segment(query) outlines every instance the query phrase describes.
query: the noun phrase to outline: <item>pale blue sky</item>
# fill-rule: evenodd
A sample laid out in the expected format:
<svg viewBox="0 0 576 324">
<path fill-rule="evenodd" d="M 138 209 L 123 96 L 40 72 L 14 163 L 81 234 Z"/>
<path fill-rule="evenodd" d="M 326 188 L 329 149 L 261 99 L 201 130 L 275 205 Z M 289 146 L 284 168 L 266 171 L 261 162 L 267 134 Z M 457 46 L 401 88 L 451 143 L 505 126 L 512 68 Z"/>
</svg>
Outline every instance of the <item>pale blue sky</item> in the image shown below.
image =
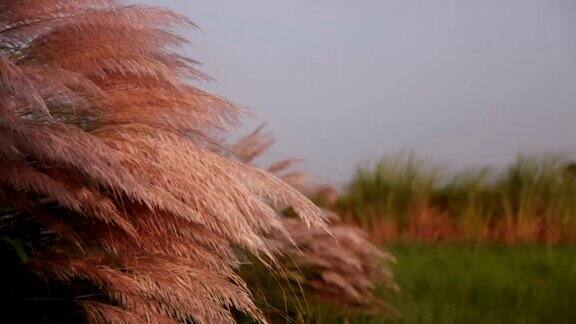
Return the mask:
<svg viewBox="0 0 576 324">
<path fill-rule="evenodd" d="M 279 140 L 267 160 L 289 157 L 306 158 L 304 168 L 322 180 L 339 183 L 349 178 L 358 163 L 403 150 L 412 151 L 423 157 L 453 168 L 483 165 L 504 165 L 520 153 L 562 152 L 576 154 L 576 0 L 369 0 L 151 0 L 147 2 L 169 7 L 193 18 L 204 31 L 192 34 L 194 45 L 189 53 L 206 64 L 204 70 L 216 78 L 217 82 L 203 87 L 253 109 L 269 126 Z"/>
</svg>

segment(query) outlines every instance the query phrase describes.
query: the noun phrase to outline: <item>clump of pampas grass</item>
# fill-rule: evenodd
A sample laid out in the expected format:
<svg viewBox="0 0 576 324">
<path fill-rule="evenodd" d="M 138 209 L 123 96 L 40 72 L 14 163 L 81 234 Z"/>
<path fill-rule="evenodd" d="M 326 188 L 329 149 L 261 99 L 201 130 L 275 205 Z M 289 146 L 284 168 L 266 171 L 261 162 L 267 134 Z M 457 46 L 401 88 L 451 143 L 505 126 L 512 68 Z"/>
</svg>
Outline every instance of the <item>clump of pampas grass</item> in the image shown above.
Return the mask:
<svg viewBox="0 0 576 324">
<path fill-rule="evenodd" d="M 274 235 L 268 238 L 274 248 L 276 260 L 279 264 L 278 271 L 272 274 L 263 270 L 265 266 L 256 261 L 244 267 L 244 276 L 260 302 L 268 312 L 269 317 L 306 321 L 328 314 L 339 316 L 384 313 L 391 317 L 397 316 L 395 309 L 378 295 L 376 289 L 394 291 L 398 289 L 394 281 L 391 265 L 394 261 L 393 256 L 369 242 L 366 232 L 357 227 L 341 224 L 337 215 L 325 210 L 326 219 L 330 222 L 327 229 L 309 227 L 300 219 L 293 217 L 286 217 L 283 222 L 289 236 Z M 265 154 L 274 142 L 269 133 L 264 132 L 264 126 L 260 126 L 252 132 L 241 138 L 231 147 L 234 154 L 246 163 L 254 163 L 257 158 Z M 292 167 L 300 160 L 288 159 L 274 163 L 266 169 L 296 188 L 312 196 L 317 191 L 305 173 L 292 171 Z M 286 210 L 288 216 L 293 215 L 292 210 Z M 281 284 L 281 290 L 271 288 Z"/>
<path fill-rule="evenodd" d="M 277 210 L 289 205 L 306 225 L 323 227 L 322 212 L 299 192 L 269 173 L 218 152 L 219 142 L 214 139 L 238 122 L 240 111 L 228 101 L 198 89 L 192 82 L 210 79 L 197 69 L 197 63 L 178 50 L 188 41 L 174 31 L 183 27 L 196 28 L 187 18 L 168 10 L 138 5 L 128 5 L 116 0 L 0 0 L 0 192 L 3 209 L 0 230 L 3 239 L 2 257 L 10 261 L 2 265 L 2 274 L 22 274 L 15 277 L 2 276 L 3 283 L 17 288 L 4 290 L 4 308 L 30 321 L 59 321 L 64 317 L 79 316 L 95 323 L 167 323 L 195 321 L 201 323 L 234 322 L 233 311 L 240 311 L 257 320 L 264 321 L 263 314 L 254 303 L 245 282 L 236 274 L 239 249 L 259 258 L 272 257 L 276 251 L 268 236 L 288 237 L 291 231 Z M 50 303 L 46 314 L 34 314 L 27 309 L 39 310 L 42 303 Z M 6 246 L 18 247 L 20 258 L 9 257 Z M 60 292 L 69 308 L 62 307 Z"/>
</svg>

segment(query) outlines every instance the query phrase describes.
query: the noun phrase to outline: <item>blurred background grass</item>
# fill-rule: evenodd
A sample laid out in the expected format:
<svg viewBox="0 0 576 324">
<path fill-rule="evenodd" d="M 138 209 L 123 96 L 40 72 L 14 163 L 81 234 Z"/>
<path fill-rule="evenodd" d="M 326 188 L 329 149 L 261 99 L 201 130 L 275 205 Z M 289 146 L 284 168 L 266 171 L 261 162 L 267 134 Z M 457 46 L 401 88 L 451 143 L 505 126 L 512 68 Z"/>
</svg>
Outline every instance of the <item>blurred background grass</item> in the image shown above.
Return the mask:
<svg viewBox="0 0 576 324">
<path fill-rule="evenodd" d="M 353 179 L 335 203 L 328 207 L 336 211 L 349 222 L 355 223 L 366 229 L 376 241 L 392 242 L 399 241 L 495 241 L 507 243 L 536 242 L 550 244 L 574 243 L 576 239 L 576 175 L 573 164 L 559 156 L 519 157 L 517 161 L 504 170 L 498 171 L 487 169 L 469 170 L 454 174 L 443 172 L 440 168 L 428 165 L 411 155 L 385 158 L 376 164 L 359 168 Z"/>
</svg>

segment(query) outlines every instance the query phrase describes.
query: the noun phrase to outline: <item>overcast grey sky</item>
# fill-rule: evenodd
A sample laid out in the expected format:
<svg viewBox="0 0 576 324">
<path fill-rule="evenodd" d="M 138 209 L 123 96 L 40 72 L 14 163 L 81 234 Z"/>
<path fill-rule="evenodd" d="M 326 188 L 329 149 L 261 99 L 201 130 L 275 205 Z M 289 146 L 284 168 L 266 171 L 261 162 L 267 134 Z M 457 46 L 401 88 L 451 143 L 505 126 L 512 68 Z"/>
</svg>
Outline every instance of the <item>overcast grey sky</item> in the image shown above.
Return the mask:
<svg viewBox="0 0 576 324">
<path fill-rule="evenodd" d="M 576 154 L 576 0 L 207 0 L 150 0 L 150 2 L 172 8 L 193 18 L 204 32 L 192 34 L 194 45 L 190 53 L 207 65 L 203 68 L 218 81 L 204 87 L 254 110 L 276 135 L 278 142 L 269 158 L 301 157 L 307 160 L 304 168 L 322 180 L 340 182 L 349 178 L 358 163 L 404 150 L 453 168 L 483 165 L 502 165 L 514 159 L 518 153 L 562 152 Z"/>
</svg>

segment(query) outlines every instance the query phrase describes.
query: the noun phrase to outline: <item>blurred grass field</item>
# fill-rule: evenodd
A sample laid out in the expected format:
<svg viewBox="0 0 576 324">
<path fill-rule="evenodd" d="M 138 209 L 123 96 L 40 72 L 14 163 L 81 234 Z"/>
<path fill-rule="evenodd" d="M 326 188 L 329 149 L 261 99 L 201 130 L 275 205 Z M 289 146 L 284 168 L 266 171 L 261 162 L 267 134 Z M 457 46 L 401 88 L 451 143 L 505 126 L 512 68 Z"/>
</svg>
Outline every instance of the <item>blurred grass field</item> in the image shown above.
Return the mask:
<svg viewBox="0 0 576 324">
<path fill-rule="evenodd" d="M 576 248 L 548 248 L 539 246 L 510 247 L 506 246 L 438 245 L 413 245 L 396 245 L 390 248 L 397 259 L 395 271 L 397 281 L 402 289 L 399 293 L 390 297 L 402 316 L 397 322 L 404 323 L 576 323 Z M 390 322 L 384 318 L 367 318 L 359 322 L 373 323 Z"/>
</svg>

